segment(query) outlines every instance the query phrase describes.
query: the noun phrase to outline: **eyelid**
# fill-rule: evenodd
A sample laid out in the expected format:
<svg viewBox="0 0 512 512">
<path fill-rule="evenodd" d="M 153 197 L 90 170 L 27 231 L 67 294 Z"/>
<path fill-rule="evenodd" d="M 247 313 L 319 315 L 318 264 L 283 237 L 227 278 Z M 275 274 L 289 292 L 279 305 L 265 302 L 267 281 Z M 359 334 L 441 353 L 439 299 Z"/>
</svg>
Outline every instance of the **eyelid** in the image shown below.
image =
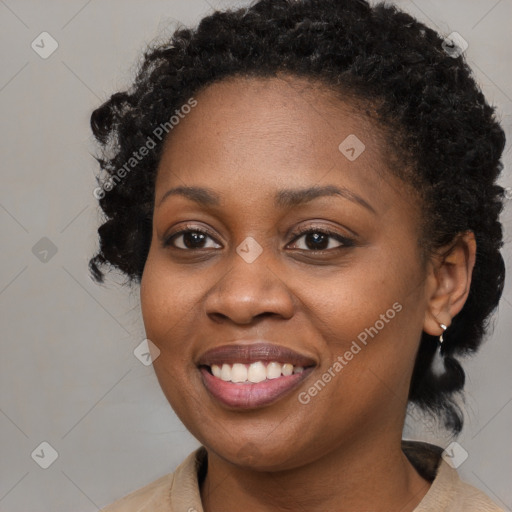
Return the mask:
<svg viewBox="0 0 512 512">
<path fill-rule="evenodd" d="M 321 223 L 327 221 L 316 219 L 318 220 L 310 220 L 311 223 L 306 226 L 301 226 L 293 230 L 287 231 L 286 235 L 287 237 L 299 234 L 313 230 L 321 231 L 335 237 L 340 237 L 348 240 L 353 239 L 355 243 L 355 241 L 360 239 L 360 235 L 355 231 L 343 225 L 338 225 L 338 227 L 332 227 Z M 346 234 L 342 234 L 343 230 Z"/>
<path fill-rule="evenodd" d="M 288 233 L 287 237 L 293 237 L 288 244 L 295 242 L 303 236 L 310 233 L 321 233 L 337 240 L 341 245 L 337 247 L 329 249 L 313 250 L 298 249 L 302 251 L 317 253 L 327 253 L 335 251 L 339 249 L 353 247 L 357 243 L 355 239 L 341 234 L 333 229 L 318 225 L 308 225 L 297 229 Z M 192 224 L 188 224 L 164 237 L 162 243 L 163 248 L 172 248 L 187 252 L 199 251 L 206 248 L 188 249 L 184 249 L 176 247 L 172 244 L 172 239 L 185 233 L 194 232 L 205 234 L 212 239 L 215 243 L 219 244 L 215 237 L 208 229 Z"/>
<path fill-rule="evenodd" d="M 325 227 L 316 225 L 308 225 L 310 226 L 298 228 L 298 229 L 289 234 L 294 237 L 292 243 L 301 238 L 306 234 L 313 233 L 322 233 L 326 235 L 331 238 L 335 239 L 343 245 L 335 248 L 319 250 L 310 250 L 305 252 L 316 252 L 320 253 L 327 252 L 331 252 L 344 247 L 353 247 L 356 243 L 355 239 L 348 236 L 343 235 L 336 231 L 330 228 Z"/>
<path fill-rule="evenodd" d="M 180 250 L 186 251 L 188 250 L 179 248 L 173 246 L 171 240 L 176 237 L 185 233 L 190 232 L 198 232 L 204 234 L 208 236 L 218 244 L 219 243 L 214 235 L 207 229 L 203 227 L 199 227 L 198 225 L 190 224 L 186 224 L 185 226 L 181 226 L 178 230 L 172 231 L 169 235 L 165 235 L 162 240 L 162 246 L 165 248 L 171 247 Z M 188 251 L 193 251 L 189 248 Z"/>
</svg>

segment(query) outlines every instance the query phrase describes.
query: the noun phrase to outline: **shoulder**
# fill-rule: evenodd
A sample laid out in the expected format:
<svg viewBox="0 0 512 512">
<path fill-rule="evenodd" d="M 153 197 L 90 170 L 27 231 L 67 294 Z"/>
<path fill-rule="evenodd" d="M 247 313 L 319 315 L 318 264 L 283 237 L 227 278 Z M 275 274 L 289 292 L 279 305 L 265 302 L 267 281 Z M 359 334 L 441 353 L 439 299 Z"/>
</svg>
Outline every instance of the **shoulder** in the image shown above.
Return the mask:
<svg viewBox="0 0 512 512">
<path fill-rule="evenodd" d="M 152 510 L 155 512 L 167 512 L 171 510 L 165 502 L 173 483 L 174 473 L 170 473 L 134 491 L 104 508 L 99 512 L 138 512 L 142 510 Z M 168 508 L 161 508 L 166 506 Z"/>
<path fill-rule="evenodd" d="M 453 501 L 454 505 L 454 510 L 460 510 L 466 512 L 504 512 L 504 510 L 488 497 L 485 493 L 473 486 L 461 480 L 457 473 L 455 480 Z M 456 473 L 456 470 L 448 466 L 448 469 Z"/>
<path fill-rule="evenodd" d="M 205 447 L 201 447 L 189 454 L 173 473 L 167 474 L 145 486 L 110 504 L 99 512 L 173 512 L 185 510 L 202 510 L 198 476 L 204 474 L 207 463 L 207 453 Z"/>
<path fill-rule="evenodd" d="M 404 452 L 420 474 L 427 480 L 431 481 L 431 486 L 427 493 L 414 512 L 430 512 L 434 510 L 441 512 L 505 512 L 483 492 L 475 487 L 461 480 L 457 470 L 443 458 L 443 449 L 437 446 L 422 442 L 412 441 L 403 441 L 402 445 Z"/>
</svg>

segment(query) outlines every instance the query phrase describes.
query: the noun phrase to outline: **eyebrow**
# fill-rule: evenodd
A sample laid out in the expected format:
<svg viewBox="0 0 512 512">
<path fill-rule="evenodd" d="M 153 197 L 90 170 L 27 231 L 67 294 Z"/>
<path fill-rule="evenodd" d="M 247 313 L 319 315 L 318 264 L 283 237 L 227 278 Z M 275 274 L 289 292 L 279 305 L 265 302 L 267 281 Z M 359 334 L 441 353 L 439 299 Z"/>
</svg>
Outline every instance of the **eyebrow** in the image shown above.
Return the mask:
<svg viewBox="0 0 512 512">
<path fill-rule="evenodd" d="M 337 195 L 362 206 L 376 215 L 375 209 L 366 201 L 358 195 L 343 187 L 342 188 L 332 185 L 326 186 L 317 186 L 301 189 L 284 189 L 277 192 L 274 199 L 274 203 L 277 207 L 284 208 L 291 208 L 311 201 L 319 197 L 332 196 Z M 203 206 L 219 206 L 221 201 L 219 195 L 211 189 L 203 187 L 191 186 L 180 186 L 168 190 L 161 198 L 157 206 L 161 206 L 164 201 L 169 197 L 173 195 L 181 195 Z"/>
</svg>

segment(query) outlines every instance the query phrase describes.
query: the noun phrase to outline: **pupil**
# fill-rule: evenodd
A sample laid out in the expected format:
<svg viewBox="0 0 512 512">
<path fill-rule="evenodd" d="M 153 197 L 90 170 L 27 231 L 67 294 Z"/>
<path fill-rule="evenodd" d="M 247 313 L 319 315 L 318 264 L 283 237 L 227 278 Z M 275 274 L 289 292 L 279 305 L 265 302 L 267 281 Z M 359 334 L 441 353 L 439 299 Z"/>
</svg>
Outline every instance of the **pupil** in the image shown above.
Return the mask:
<svg viewBox="0 0 512 512">
<path fill-rule="evenodd" d="M 310 249 L 315 250 L 321 250 L 327 247 L 325 243 L 327 239 L 326 235 L 317 233 L 311 233 L 306 235 L 306 244 Z M 310 240 L 312 239 L 315 241 L 311 244 L 308 243 L 308 240 Z M 319 238 L 320 240 L 320 245 L 318 242 Z"/>
<path fill-rule="evenodd" d="M 201 233 L 197 232 L 190 232 L 184 234 L 183 239 L 184 243 L 187 248 L 196 248 L 198 247 L 194 244 L 197 244 L 197 240 L 199 239 L 199 243 L 204 241 L 204 239 L 205 235 Z M 190 243 L 191 239 L 193 241 Z"/>
</svg>

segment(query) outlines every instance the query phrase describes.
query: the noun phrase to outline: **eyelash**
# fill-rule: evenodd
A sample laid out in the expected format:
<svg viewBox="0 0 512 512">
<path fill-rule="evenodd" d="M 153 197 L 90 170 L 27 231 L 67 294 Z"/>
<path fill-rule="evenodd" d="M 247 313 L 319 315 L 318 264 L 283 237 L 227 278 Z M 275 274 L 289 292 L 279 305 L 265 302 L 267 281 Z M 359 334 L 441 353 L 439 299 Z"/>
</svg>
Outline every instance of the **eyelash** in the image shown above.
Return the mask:
<svg viewBox="0 0 512 512">
<path fill-rule="evenodd" d="M 298 249 L 302 251 L 317 253 L 324 253 L 351 247 L 355 246 L 355 241 L 349 238 L 343 236 L 338 233 L 325 228 L 317 228 L 313 226 L 310 226 L 306 228 L 300 228 L 290 234 L 293 238 L 292 242 L 295 242 L 304 235 L 315 233 L 326 235 L 335 239 L 343 245 L 330 249 L 316 250 Z M 163 247 L 166 248 L 170 247 L 178 250 L 190 252 L 196 250 L 204 250 L 200 248 L 194 249 L 184 249 L 172 246 L 172 241 L 180 235 L 188 233 L 201 233 L 213 239 L 215 238 L 207 231 L 203 229 L 195 227 L 186 227 L 186 228 L 170 235 L 163 240 Z"/>
</svg>

